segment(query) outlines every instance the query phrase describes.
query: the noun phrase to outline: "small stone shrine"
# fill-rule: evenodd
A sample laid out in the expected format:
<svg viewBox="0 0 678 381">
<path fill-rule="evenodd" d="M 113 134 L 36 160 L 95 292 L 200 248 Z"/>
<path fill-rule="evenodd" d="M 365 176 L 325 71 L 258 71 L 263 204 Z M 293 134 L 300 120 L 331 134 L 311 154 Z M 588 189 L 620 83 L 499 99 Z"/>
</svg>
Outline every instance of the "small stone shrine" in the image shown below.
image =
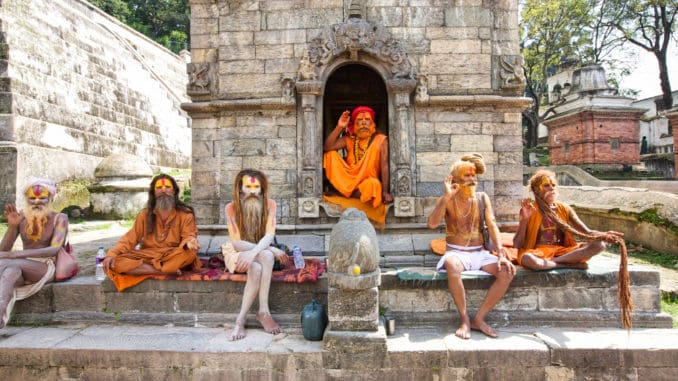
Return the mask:
<svg viewBox="0 0 678 381">
<path fill-rule="evenodd" d="M 234 175 L 243 168 L 258 168 L 269 176 L 271 196 L 278 204 L 278 224 L 300 226 L 336 223 L 337 217 L 321 199 L 328 186 L 323 171 L 323 143 L 342 112 L 364 103 L 375 109 L 377 130 L 388 136 L 390 188 L 394 201 L 387 214 L 386 228 L 409 223 L 423 224 L 443 190 L 442 181 L 449 173 L 449 166 L 467 152 L 478 152 L 484 155 L 489 170 L 480 178 L 479 189 L 490 195 L 499 223 L 514 223 L 522 190 L 522 157 L 521 112 L 530 101 L 522 96 L 525 81 L 518 41 L 518 0 L 397 2 L 341 0 L 302 2 L 291 0 L 263 1 L 191 0 L 191 61 L 188 65 L 189 81 L 187 90 L 192 102 L 181 105 L 192 117 L 192 202 L 200 225 L 224 224 L 224 206 L 231 198 Z"/>
<path fill-rule="evenodd" d="M 145 207 L 148 200 L 148 189 L 153 173 L 149 165 L 138 157 L 128 154 L 116 154 L 104 158 L 96 168 L 94 175 L 96 182 L 89 187 L 92 212 L 96 215 L 116 219 L 133 218 L 141 209 Z"/>
</svg>

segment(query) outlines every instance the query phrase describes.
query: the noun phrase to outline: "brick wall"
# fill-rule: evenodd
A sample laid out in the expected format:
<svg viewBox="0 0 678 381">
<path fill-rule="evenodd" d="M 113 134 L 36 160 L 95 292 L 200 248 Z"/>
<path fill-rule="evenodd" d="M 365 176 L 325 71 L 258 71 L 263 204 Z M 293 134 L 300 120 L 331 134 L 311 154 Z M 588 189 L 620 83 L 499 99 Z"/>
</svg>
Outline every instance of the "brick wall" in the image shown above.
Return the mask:
<svg viewBox="0 0 678 381">
<path fill-rule="evenodd" d="M 552 165 L 574 164 L 578 165 L 593 164 L 637 164 L 639 160 L 639 150 L 638 129 L 640 113 L 593 111 L 582 111 L 561 117 L 554 121 L 544 121 L 549 130 L 549 146 L 550 160 Z"/>
</svg>

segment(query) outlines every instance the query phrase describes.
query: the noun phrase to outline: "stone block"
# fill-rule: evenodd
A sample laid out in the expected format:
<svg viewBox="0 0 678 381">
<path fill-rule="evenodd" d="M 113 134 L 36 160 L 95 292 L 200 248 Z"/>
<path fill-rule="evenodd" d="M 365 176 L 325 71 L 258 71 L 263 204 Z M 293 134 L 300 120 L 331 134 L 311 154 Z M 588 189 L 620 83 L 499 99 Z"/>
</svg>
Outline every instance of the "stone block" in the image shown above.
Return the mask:
<svg viewBox="0 0 678 381">
<path fill-rule="evenodd" d="M 266 152 L 266 141 L 261 139 L 225 139 L 221 141 L 221 151 L 223 155 L 228 156 L 263 156 Z"/>
<path fill-rule="evenodd" d="M 294 46 L 291 44 L 284 44 L 282 45 L 257 45 L 255 48 L 255 55 L 256 59 L 264 60 L 269 59 L 290 58 L 294 57 Z"/>
<path fill-rule="evenodd" d="M 445 25 L 451 27 L 491 27 L 493 19 L 492 13 L 490 9 L 479 7 L 469 7 L 465 6 L 463 7 L 454 7 L 446 8 L 444 16 L 445 18 Z"/>
<path fill-rule="evenodd" d="M 338 289 L 330 286 L 328 289 L 328 309 L 329 327 L 334 330 L 347 330 L 347 327 L 355 327 L 350 330 L 359 330 L 376 329 L 378 318 L 378 289 L 375 287 L 370 289 L 358 290 L 348 290 Z"/>
<path fill-rule="evenodd" d="M 323 340 L 323 362 L 325 369 L 361 369 L 365 370 L 378 369 L 382 367 L 385 360 L 385 355 L 387 350 L 385 333 L 383 329 L 373 332 L 353 332 L 330 330 L 326 330 Z"/>
<path fill-rule="evenodd" d="M 493 151 L 493 140 L 492 136 L 482 135 L 478 136 L 468 135 L 451 135 L 450 140 L 450 148 L 452 152 L 489 152 Z"/>
<path fill-rule="evenodd" d="M 450 141 L 449 136 L 433 135 L 422 135 L 418 136 L 417 135 L 415 148 L 417 152 L 439 152 L 441 151 L 446 152 L 450 152 Z"/>
<path fill-rule="evenodd" d="M 601 311 L 605 310 L 605 304 L 603 300 L 605 296 L 605 289 L 595 288 L 585 288 L 578 287 L 574 288 L 568 288 L 548 289 L 544 288 L 538 291 L 539 299 L 539 310 L 543 311 L 556 310 L 570 310 L 574 308 L 594 310 Z"/>
<path fill-rule="evenodd" d="M 477 39 L 479 36 L 479 28 L 475 27 L 442 27 L 438 28 L 426 28 L 426 32 L 425 37 L 431 40 L 456 39 L 466 39 L 464 40 Z"/>
<path fill-rule="evenodd" d="M 367 20 L 375 24 L 384 26 L 385 27 L 398 27 L 403 25 L 403 8 L 399 7 L 386 7 L 382 6 L 380 7 L 374 7 L 368 8 L 367 13 Z"/>
<path fill-rule="evenodd" d="M 449 54 L 453 55 L 460 54 L 474 54 L 481 53 L 481 41 L 477 39 L 459 39 L 455 40 L 435 40 L 431 41 L 431 54 Z"/>
<path fill-rule="evenodd" d="M 265 62 L 264 60 L 230 60 L 226 61 L 222 60 L 219 64 L 219 74 L 222 75 L 236 74 L 251 73 L 260 73 L 264 72 Z"/>
<path fill-rule="evenodd" d="M 266 27 L 270 30 L 282 30 L 303 29 L 322 28 L 334 24 L 339 23 L 343 21 L 343 9 L 329 8 L 325 9 L 319 8 L 315 9 L 311 8 L 309 9 L 296 9 L 292 10 L 288 9 L 278 11 L 273 14 L 267 15 L 266 20 Z"/>
<path fill-rule="evenodd" d="M 481 135 L 481 128 L 482 124 L 469 121 L 470 122 L 440 122 L 434 123 L 434 130 L 435 134 L 439 135 L 443 135 L 447 134 L 452 135 Z"/>
<path fill-rule="evenodd" d="M 229 45 L 225 46 L 218 46 L 218 57 L 220 57 L 218 69 L 219 75 L 229 73 L 221 70 L 221 64 L 223 61 L 240 60 L 250 60 L 255 59 L 255 47 L 250 45 L 246 45 L 242 46 L 238 45 Z M 218 82 L 224 82 L 223 80 Z"/>
<path fill-rule="evenodd" d="M 420 68 L 422 72 L 430 73 L 429 81 L 433 74 L 440 75 L 445 74 L 450 75 L 455 74 L 459 75 L 476 74 L 482 73 L 488 78 L 484 81 L 477 79 L 468 82 L 477 82 L 481 83 L 490 81 L 490 76 L 486 73 L 490 73 L 491 63 L 491 55 L 487 54 L 457 54 L 455 60 L 451 61 L 448 54 L 431 54 L 420 58 Z M 436 87 L 443 88 L 442 84 L 438 82 Z"/>
<path fill-rule="evenodd" d="M 447 75 L 438 75 L 437 77 L 438 89 L 452 91 L 463 89 L 474 89 L 473 92 L 478 93 L 491 88 L 491 78 L 485 74 L 483 74 L 484 70 L 481 68 L 477 70 L 469 68 L 473 71 L 471 72 L 463 74 Z M 464 68 L 461 68 L 457 71 L 464 71 Z"/>
<path fill-rule="evenodd" d="M 261 13 L 254 11 L 249 11 L 245 12 L 234 12 L 226 16 L 219 16 L 219 31 L 255 31 L 259 30 L 261 23 Z"/>
<path fill-rule="evenodd" d="M 254 33 L 254 44 L 259 46 L 264 45 L 298 44 L 302 44 L 306 42 L 307 38 L 306 31 L 305 29 L 290 29 L 288 30 L 273 30 L 259 31 Z"/>
<path fill-rule="evenodd" d="M 442 27 L 445 23 L 445 13 L 442 7 L 408 7 L 404 9 L 403 14 L 404 26 L 411 27 Z"/>
</svg>

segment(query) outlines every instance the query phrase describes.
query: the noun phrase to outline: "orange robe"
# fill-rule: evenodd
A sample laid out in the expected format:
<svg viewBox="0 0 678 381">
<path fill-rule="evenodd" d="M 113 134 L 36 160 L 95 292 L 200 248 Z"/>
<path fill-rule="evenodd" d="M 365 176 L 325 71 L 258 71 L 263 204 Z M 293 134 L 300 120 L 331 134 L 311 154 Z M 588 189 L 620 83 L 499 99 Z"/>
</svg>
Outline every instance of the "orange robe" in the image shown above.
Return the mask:
<svg viewBox="0 0 678 381">
<path fill-rule="evenodd" d="M 107 257 L 113 257 L 114 261 L 111 271 L 107 272 L 108 277 L 112 280 L 118 291 L 122 291 L 141 282 L 151 275 L 136 275 L 122 274 L 135 268 L 145 263 L 150 264 L 156 269 L 165 273 L 175 273 L 180 269 L 190 265 L 195 269 L 199 269 L 201 264 L 197 257 L 197 250 L 190 250 L 185 247 L 188 239 L 197 238 L 198 233 L 193 214 L 175 210 L 171 213 L 166 222 L 162 223 L 160 217 L 156 216 L 156 225 L 153 233 L 148 234 L 146 230 L 146 218 L 148 210 L 144 209 L 137 215 L 134 225 L 107 253 Z M 141 248 L 135 251 L 134 247 L 141 242 Z"/>
<path fill-rule="evenodd" d="M 521 264 L 522 257 L 526 252 L 542 258 L 549 260 L 555 257 L 569 253 L 579 247 L 571 232 L 564 232 L 563 242 L 562 245 L 537 245 L 537 240 L 542 220 L 541 212 L 537 211 L 529 218 L 524 247 L 518 250 L 518 263 Z M 569 224 L 570 219 L 569 208 L 560 202 L 556 202 L 556 214 L 565 222 Z"/>
<path fill-rule="evenodd" d="M 337 151 L 329 151 L 324 153 L 323 164 L 327 178 L 337 191 L 347 198 L 328 196 L 323 197 L 328 201 L 339 205 L 344 208 L 355 207 L 364 211 L 370 219 L 383 224 L 385 220 L 386 209 L 382 201 L 382 184 L 380 180 L 381 167 L 380 158 L 381 146 L 386 139 L 384 134 L 375 134 L 371 143 L 362 159 L 356 163 L 353 150 L 355 138 L 347 137 L 346 141 L 348 154 L 345 161 Z M 360 191 L 360 204 L 350 198 L 356 189 Z"/>
</svg>

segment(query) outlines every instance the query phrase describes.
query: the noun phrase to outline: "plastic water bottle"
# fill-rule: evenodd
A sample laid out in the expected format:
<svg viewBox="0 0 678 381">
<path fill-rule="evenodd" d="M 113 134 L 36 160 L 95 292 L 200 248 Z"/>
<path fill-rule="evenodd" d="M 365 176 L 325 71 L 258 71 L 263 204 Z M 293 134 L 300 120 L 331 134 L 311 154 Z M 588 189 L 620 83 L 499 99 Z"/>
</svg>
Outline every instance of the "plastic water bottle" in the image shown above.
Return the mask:
<svg viewBox="0 0 678 381">
<path fill-rule="evenodd" d="M 302 252 L 299 246 L 295 245 L 293 248 L 293 258 L 294 264 L 296 269 L 303 269 L 305 266 L 305 264 Z"/>
<path fill-rule="evenodd" d="M 105 257 L 105 254 L 103 246 L 99 246 L 96 256 L 95 278 L 100 281 L 104 280 L 106 277 L 103 266 L 103 261 Z"/>
</svg>

